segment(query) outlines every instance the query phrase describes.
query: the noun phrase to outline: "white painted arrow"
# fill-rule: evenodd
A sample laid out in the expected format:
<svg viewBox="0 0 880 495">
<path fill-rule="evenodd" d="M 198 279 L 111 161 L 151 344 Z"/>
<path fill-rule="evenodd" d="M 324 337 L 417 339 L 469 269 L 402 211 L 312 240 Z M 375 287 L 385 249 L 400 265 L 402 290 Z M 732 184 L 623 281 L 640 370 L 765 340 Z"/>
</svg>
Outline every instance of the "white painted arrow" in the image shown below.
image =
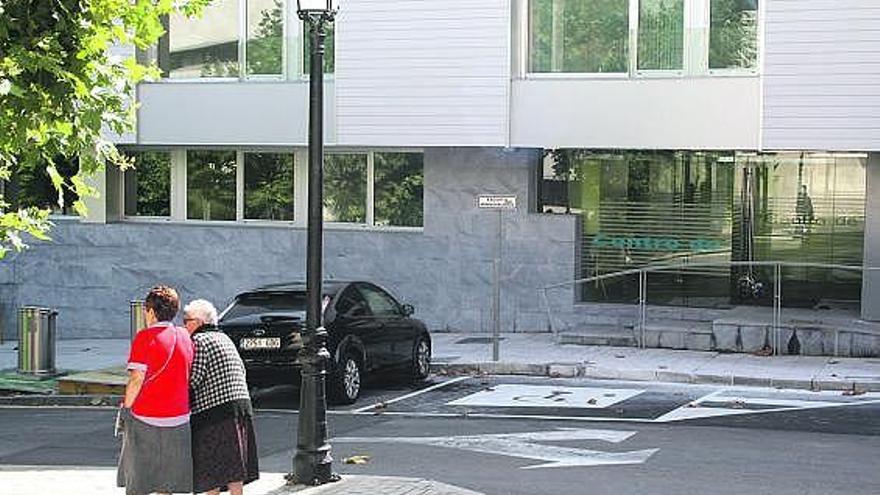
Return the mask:
<svg viewBox="0 0 880 495">
<path fill-rule="evenodd" d="M 608 452 L 584 449 L 544 445 L 535 442 L 586 440 L 595 440 L 618 443 L 630 438 L 635 432 L 607 430 L 565 428 L 552 431 L 441 437 L 348 437 L 334 438 L 332 442 L 345 443 L 401 443 L 450 448 L 543 461 L 545 463 L 523 467 L 523 469 L 608 465 L 637 464 L 643 463 L 660 449 L 651 449 L 623 452 Z"/>
</svg>

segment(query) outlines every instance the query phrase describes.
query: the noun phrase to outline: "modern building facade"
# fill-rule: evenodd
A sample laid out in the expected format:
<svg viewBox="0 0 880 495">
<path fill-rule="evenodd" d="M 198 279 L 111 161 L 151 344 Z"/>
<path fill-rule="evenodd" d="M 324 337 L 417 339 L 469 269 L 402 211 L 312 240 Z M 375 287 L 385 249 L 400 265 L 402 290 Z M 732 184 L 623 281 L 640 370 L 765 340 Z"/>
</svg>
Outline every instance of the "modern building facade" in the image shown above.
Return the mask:
<svg viewBox="0 0 880 495">
<path fill-rule="evenodd" d="M 547 332 L 554 318 L 601 324 L 631 317 L 639 282 L 628 275 L 562 286 L 542 296 L 544 287 L 664 263 L 697 263 L 701 268 L 660 273 L 648 282 L 648 303 L 688 318 L 718 319 L 738 307 L 769 306 L 774 296 L 766 269 L 729 266 L 734 261 L 804 262 L 860 268 L 880 266 L 880 102 L 875 82 L 880 74 L 880 7 L 869 0 L 406 0 L 344 0 L 330 40 L 326 72 L 325 271 L 329 278 L 376 280 L 413 305 L 433 330 L 489 331 L 493 260 L 501 258 L 502 326 L 506 331 Z M 41 304 L 59 308 L 62 337 L 125 336 L 128 302 L 159 281 L 179 285 L 185 298 L 206 297 L 222 305 L 238 291 L 265 284 L 304 278 L 308 83 L 304 66 L 305 43 L 293 0 L 216 0 L 200 20 L 172 17 L 160 45 L 136 56 L 156 61 L 166 74 L 163 80 L 139 86 L 137 132 L 118 139 L 138 164 L 134 171 L 109 170 L 96 180 L 103 192 L 86 219 L 58 219 L 52 244 L 40 244 L 0 266 L 0 315 L 10 335 L 16 305 Z M 863 321 L 880 321 L 880 271 L 793 266 L 782 271 L 784 307 L 839 310 Z M 476 208 L 478 195 L 516 195 L 517 210 L 501 212 Z"/>
</svg>

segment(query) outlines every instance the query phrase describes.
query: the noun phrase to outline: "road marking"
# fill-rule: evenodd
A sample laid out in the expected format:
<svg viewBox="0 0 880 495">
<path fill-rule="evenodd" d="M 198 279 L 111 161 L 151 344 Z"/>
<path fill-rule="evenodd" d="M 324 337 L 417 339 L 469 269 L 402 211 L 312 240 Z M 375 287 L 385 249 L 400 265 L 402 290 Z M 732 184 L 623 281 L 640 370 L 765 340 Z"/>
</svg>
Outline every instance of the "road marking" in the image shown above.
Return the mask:
<svg viewBox="0 0 880 495">
<path fill-rule="evenodd" d="M 546 445 L 538 442 L 589 440 L 619 443 L 632 437 L 636 432 L 628 431 L 568 428 L 560 428 L 555 430 L 517 433 L 435 437 L 346 437 L 334 438 L 330 442 L 343 443 L 401 443 L 448 448 L 543 461 L 539 464 L 522 467 L 521 469 L 532 469 L 558 467 L 582 467 L 589 466 L 642 464 L 660 449 L 650 449 L 622 452 L 609 452 L 586 449 Z"/>
<path fill-rule="evenodd" d="M 125 493 L 124 489 L 116 488 L 116 468 L 87 466 L 13 466 L 11 470 L 0 466 L 0 481 L 4 489 L 3 493 L 10 495 L 26 495 L 43 493 L 102 494 L 117 494 Z M 250 493 L 275 493 L 285 485 L 284 473 L 276 472 L 261 472 L 259 479 L 247 485 Z"/>
<path fill-rule="evenodd" d="M 880 393 L 867 393 L 860 396 L 844 396 L 840 391 L 796 392 L 789 390 L 750 391 L 737 390 L 732 391 L 721 389 L 698 399 L 656 418 L 656 422 L 671 422 L 713 417 L 750 414 L 762 414 L 774 412 L 785 412 L 811 409 L 853 406 L 880 403 Z M 755 394 L 750 396 L 748 392 Z"/>
<path fill-rule="evenodd" d="M 374 415 L 404 417 L 419 418 L 430 418 L 497 419 L 534 420 L 551 421 L 569 421 L 592 422 L 633 423 L 655 423 L 656 421 L 652 418 L 599 417 L 562 416 L 544 415 L 514 414 L 502 414 L 463 412 L 452 413 L 430 412 L 396 411 L 373 412 L 357 413 L 359 415 Z"/>
<path fill-rule="evenodd" d="M 570 387 L 511 384 L 499 384 L 446 404 L 454 406 L 511 407 L 575 408 L 582 409 L 599 409 L 608 407 L 641 394 L 644 390 L 589 387 Z"/>
<path fill-rule="evenodd" d="M 411 393 L 406 394 L 384 402 L 362 407 L 351 412 L 356 414 L 368 411 L 375 411 L 378 407 L 380 409 L 388 405 L 420 395 L 456 383 L 472 378 L 471 376 L 462 376 L 460 377 L 454 378 Z"/>
</svg>

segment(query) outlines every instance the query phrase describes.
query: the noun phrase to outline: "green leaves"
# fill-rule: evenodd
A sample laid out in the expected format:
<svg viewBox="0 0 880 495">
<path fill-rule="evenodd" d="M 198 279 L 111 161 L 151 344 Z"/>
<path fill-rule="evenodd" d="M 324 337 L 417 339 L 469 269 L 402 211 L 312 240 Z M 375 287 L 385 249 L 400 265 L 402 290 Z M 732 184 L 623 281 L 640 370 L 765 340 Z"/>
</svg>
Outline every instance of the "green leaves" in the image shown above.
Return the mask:
<svg viewBox="0 0 880 495">
<path fill-rule="evenodd" d="M 75 192 L 78 198 L 71 203 L 79 215 L 87 213 L 82 198 L 98 194 L 84 179 L 100 170 L 105 163 L 124 166 L 126 162 L 106 136 L 107 131 L 120 134 L 133 130 L 135 110 L 134 89 L 139 82 L 159 77 L 158 69 L 137 64 L 132 56 L 118 56 L 120 46 L 148 48 L 163 34 L 161 16 L 179 10 L 190 16 L 199 14 L 211 0 L 59 0 L 35 2 L 31 0 L 2 0 L 0 20 L 0 130 L 0 180 L 25 170 L 45 170 L 59 196 L 59 205 L 63 205 L 63 191 Z M 0 224 L 0 258 L 9 251 L 27 248 L 26 236 L 47 240 L 49 210 L 30 209 L 25 205 L 16 205 L 18 211 L 2 213 Z M 60 174 L 54 164 L 58 157 L 79 158 L 80 171 L 72 177 Z"/>
<path fill-rule="evenodd" d="M 4 258 L 9 251 L 14 250 L 19 251 L 27 247 L 21 234 L 27 234 L 36 239 L 46 241 L 50 240 L 48 232 L 52 225 L 48 218 L 49 210 L 42 210 L 35 208 L 30 208 L 0 215 L 0 259 Z"/>
</svg>

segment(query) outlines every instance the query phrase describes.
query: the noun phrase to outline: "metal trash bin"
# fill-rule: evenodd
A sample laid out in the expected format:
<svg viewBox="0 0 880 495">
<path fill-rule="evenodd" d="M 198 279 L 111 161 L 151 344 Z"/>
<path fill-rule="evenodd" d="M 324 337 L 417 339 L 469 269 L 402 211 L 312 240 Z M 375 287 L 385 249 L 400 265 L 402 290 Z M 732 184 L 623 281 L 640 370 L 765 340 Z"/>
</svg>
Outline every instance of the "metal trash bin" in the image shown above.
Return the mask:
<svg viewBox="0 0 880 495">
<path fill-rule="evenodd" d="M 134 340 L 139 330 L 143 329 L 147 327 L 144 311 L 144 300 L 132 300 L 130 303 L 130 338 L 132 342 Z"/>
<path fill-rule="evenodd" d="M 39 307 L 27 306 L 19 308 L 18 319 L 18 373 L 23 374 L 48 375 L 56 373 L 55 359 L 56 355 L 56 319 L 58 312 L 52 309 Z"/>
</svg>

